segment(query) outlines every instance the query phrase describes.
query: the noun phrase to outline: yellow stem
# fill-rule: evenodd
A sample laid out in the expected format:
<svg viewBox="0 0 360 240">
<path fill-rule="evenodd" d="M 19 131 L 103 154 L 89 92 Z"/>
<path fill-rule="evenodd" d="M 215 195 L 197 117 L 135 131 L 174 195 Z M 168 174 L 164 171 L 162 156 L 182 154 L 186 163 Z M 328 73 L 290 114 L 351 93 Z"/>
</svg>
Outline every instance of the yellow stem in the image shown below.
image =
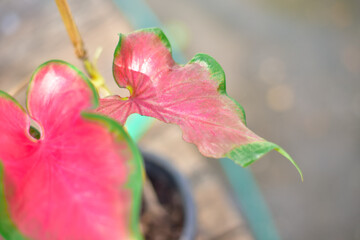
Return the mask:
<svg viewBox="0 0 360 240">
<path fill-rule="evenodd" d="M 86 71 L 89 76 L 91 81 L 94 85 L 100 94 L 105 95 L 111 95 L 110 91 L 106 85 L 104 79 L 98 71 L 96 65 L 96 61 L 101 51 L 98 51 L 93 62 L 89 61 L 82 39 L 74 20 L 67 2 L 67 0 L 55 0 L 59 11 L 61 15 L 69 36 L 75 49 L 75 53 L 78 58 L 82 60 Z M 149 196 L 150 194 L 150 198 L 149 202 L 151 202 L 155 212 L 160 215 L 164 215 L 165 211 L 159 203 L 157 199 L 155 191 L 152 185 L 148 185 L 144 188 L 148 189 L 146 195 Z M 143 179 L 145 182 L 146 174 L 144 168 L 142 169 Z M 133 91 L 130 85 L 126 88 L 130 91 L 131 96 Z M 128 98 L 124 98 L 125 101 Z"/>
<path fill-rule="evenodd" d="M 101 74 L 98 71 L 95 64 L 91 62 L 88 60 L 84 60 L 83 62 L 86 70 L 90 77 L 91 81 L 99 92 L 99 94 L 105 95 L 107 96 L 112 94 L 106 85 L 105 81 Z"/>
<path fill-rule="evenodd" d="M 69 36 L 75 49 L 75 53 L 78 58 L 82 60 L 86 71 L 89 76 L 91 81 L 99 92 L 99 94 L 102 93 L 102 95 L 110 95 L 110 92 L 103 78 L 97 69 L 95 62 L 93 63 L 88 60 L 87 52 L 86 52 L 83 41 L 71 13 L 67 0 L 55 0 L 56 3 Z"/>
<path fill-rule="evenodd" d="M 23 81 L 17 85 L 9 91 L 9 95 L 13 96 L 13 97 L 20 93 L 20 92 L 28 86 L 29 80 L 27 79 Z"/>
<path fill-rule="evenodd" d="M 55 0 L 55 1 L 57 5 L 63 21 L 66 28 L 69 36 L 75 49 L 75 53 L 79 59 L 87 59 L 87 56 L 81 36 L 75 23 L 70 10 L 67 0 Z"/>
</svg>

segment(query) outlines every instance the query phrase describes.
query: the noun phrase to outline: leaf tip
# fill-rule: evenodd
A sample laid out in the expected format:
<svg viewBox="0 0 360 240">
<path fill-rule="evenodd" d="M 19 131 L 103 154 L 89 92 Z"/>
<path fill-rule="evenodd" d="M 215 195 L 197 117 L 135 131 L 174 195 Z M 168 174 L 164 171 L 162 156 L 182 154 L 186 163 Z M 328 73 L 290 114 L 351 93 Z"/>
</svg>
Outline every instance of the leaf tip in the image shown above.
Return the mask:
<svg viewBox="0 0 360 240">
<path fill-rule="evenodd" d="M 264 155 L 272 150 L 276 150 L 278 152 L 290 161 L 295 167 L 297 169 L 303 183 L 303 174 L 300 168 L 290 155 L 282 148 L 276 144 L 266 141 L 261 141 L 257 142 L 254 142 L 243 145 L 234 149 L 225 155 L 236 163 L 243 167 L 247 167 L 260 158 Z"/>
<path fill-rule="evenodd" d="M 303 174 L 300 168 L 290 155 L 282 148 L 280 146 L 276 145 L 277 146 L 273 149 L 275 150 L 289 160 L 297 170 L 301 178 L 302 183 L 304 181 L 303 176 Z"/>
</svg>

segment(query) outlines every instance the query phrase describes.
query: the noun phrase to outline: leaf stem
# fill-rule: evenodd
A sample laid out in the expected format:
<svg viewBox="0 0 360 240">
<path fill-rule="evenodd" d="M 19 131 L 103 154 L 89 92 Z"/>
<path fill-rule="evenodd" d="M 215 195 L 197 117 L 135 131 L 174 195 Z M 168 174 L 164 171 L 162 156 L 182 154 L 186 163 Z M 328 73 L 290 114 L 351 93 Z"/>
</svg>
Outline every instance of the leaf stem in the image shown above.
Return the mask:
<svg viewBox="0 0 360 240">
<path fill-rule="evenodd" d="M 69 36 L 75 49 L 75 53 L 78 58 L 83 62 L 85 69 L 91 81 L 94 85 L 100 94 L 105 95 L 110 95 L 111 93 L 105 83 L 104 79 L 97 69 L 96 64 L 98 58 L 100 54 L 101 50 L 97 51 L 97 52 L 93 61 L 89 60 L 85 49 L 84 44 L 78 29 L 72 16 L 67 0 L 55 0 L 56 3 Z M 164 208 L 160 204 L 153 186 L 146 177 L 144 191 L 144 198 L 149 206 L 147 211 L 156 217 L 161 217 L 166 213 Z M 133 89 L 129 89 L 130 91 Z"/>
<path fill-rule="evenodd" d="M 95 60 L 96 61 L 91 62 L 88 58 L 87 52 L 84 46 L 84 43 L 81 36 L 73 17 L 71 11 L 67 2 L 67 0 L 55 0 L 56 3 L 61 16 L 68 33 L 70 39 L 74 47 L 76 56 L 83 62 L 86 71 L 91 81 L 99 92 L 100 93 L 105 96 L 110 95 L 110 91 L 106 85 L 105 80 L 99 72 L 96 66 L 96 62 L 98 55 Z"/>
<path fill-rule="evenodd" d="M 13 96 L 13 97 L 20 93 L 20 92 L 28 86 L 29 80 L 27 79 L 21 82 L 10 90 L 9 93 L 9 95 Z"/>
<path fill-rule="evenodd" d="M 78 58 L 83 60 L 87 59 L 87 54 L 80 34 L 71 13 L 67 0 L 55 0 L 56 3 L 69 36 L 75 49 L 75 53 Z"/>
</svg>

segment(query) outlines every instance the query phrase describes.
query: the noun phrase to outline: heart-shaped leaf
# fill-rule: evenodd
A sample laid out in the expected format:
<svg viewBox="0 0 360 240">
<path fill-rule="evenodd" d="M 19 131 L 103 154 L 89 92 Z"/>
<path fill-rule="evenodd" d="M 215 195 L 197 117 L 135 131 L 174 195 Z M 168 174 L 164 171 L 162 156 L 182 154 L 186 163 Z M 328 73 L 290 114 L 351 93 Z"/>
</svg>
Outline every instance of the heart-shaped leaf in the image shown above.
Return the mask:
<svg viewBox="0 0 360 240">
<path fill-rule="evenodd" d="M 94 89 L 85 76 L 71 65 L 60 61 L 51 61 L 40 66 L 33 76 L 28 90 L 27 105 L 29 115 L 6 93 L 0 92 L 0 157 L 3 167 L 2 185 L 4 190 L 0 192 L 0 208 L 5 211 L 0 214 L 0 225 L 5 223 L 12 228 L 0 227 L 0 232 L 4 237 L 21 235 L 27 238 L 40 240 L 81 239 L 119 239 L 141 238 L 138 228 L 138 219 L 141 196 L 141 159 L 139 151 L 118 123 L 106 117 L 86 112 L 95 107 L 98 99 Z M 29 134 L 30 117 L 41 126 L 39 139 L 34 138 Z"/>
<path fill-rule="evenodd" d="M 111 96 L 100 101 L 100 106 L 97 111 L 112 117 L 124 124 L 129 115 L 136 113 L 156 118 L 164 122 L 177 124 L 182 128 L 184 140 L 195 144 L 203 155 L 216 158 L 229 157 L 242 166 L 246 166 L 253 162 L 266 153 L 274 149 L 278 151 L 290 160 L 297 168 L 301 172 L 297 165 L 285 151 L 275 144 L 268 142 L 254 133 L 246 127 L 244 110 L 235 100 L 228 96 L 226 92 L 224 71 L 218 63 L 210 56 L 203 54 L 196 55 L 190 62 L 183 66 L 176 64 L 172 58 L 170 45 L 166 37 L 159 28 L 151 28 L 134 32 L 128 35 L 120 35 L 120 39 L 114 55 L 113 71 L 116 82 L 121 87 L 129 89 L 131 96 L 126 98 L 118 96 Z"/>
</svg>

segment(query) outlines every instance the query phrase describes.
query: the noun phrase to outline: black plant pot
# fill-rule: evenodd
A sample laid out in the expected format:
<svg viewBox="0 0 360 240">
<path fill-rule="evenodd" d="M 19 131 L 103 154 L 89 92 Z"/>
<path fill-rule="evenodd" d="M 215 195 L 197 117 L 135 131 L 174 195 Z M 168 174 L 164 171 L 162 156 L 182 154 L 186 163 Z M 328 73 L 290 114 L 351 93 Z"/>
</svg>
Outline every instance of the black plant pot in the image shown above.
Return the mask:
<svg viewBox="0 0 360 240">
<path fill-rule="evenodd" d="M 196 209 L 192 195 L 190 190 L 190 186 L 186 179 L 165 159 L 151 153 L 143 152 L 143 156 L 145 164 L 146 173 L 148 178 L 151 182 L 158 197 L 160 203 L 166 210 L 172 214 L 171 219 L 176 221 L 180 221 L 180 226 L 170 226 L 172 232 L 181 231 L 176 234 L 176 239 L 183 240 L 194 240 L 197 232 L 196 227 L 197 220 L 196 219 Z M 157 239 L 175 239 L 175 236 L 164 238 L 155 237 Z M 173 203 L 168 204 L 169 201 Z M 163 227 L 169 227 L 168 225 Z"/>
</svg>

